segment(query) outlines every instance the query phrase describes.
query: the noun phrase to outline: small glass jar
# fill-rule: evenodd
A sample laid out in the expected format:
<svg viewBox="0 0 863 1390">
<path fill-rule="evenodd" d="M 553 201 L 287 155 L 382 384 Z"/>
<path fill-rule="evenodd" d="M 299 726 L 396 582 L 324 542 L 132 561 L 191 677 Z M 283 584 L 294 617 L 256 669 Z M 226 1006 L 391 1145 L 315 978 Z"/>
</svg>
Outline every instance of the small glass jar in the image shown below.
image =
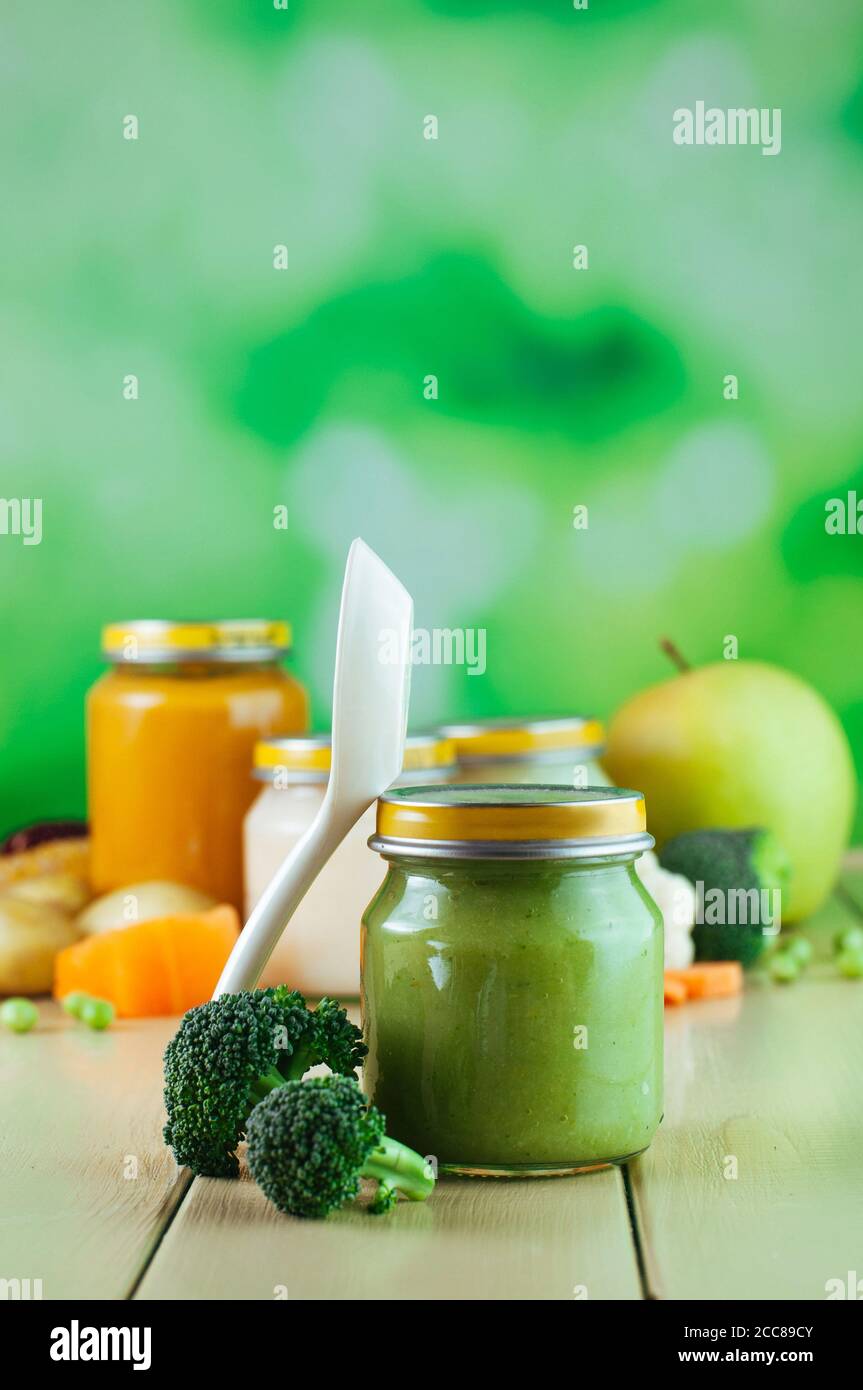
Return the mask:
<svg viewBox="0 0 863 1390">
<path fill-rule="evenodd" d="M 604 751 L 605 731 L 601 722 L 595 718 L 577 717 L 521 720 L 503 717 L 441 726 L 440 733 L 454 742 L 459 765 L 459 781 L 469 784 L 504 784 L 559 785 L 577 788 L 612 785 L 599 762 Z"/>
<path fill-rule="evenodd" d="M 87 709 L 89 814 L 91 827 L 93 888 L 100 893 L 150 879 L 170 880 L 203 890 L 218 900 L 242 906 L 242 820 L 255 794 L 248 771 L 255 742 L 268 732 L 304 731 L 309 718 L 305 688 L 280 665 L 290 648 L 290 629 L 283 621 L 228 621 L 182 623 L 139 621 L 109 626 L 103 632 L 103 652 L 112 667 L 89 691 Z"/>
<path fill-rule="evenodd" d="M 364 907 L 381 883 L 381 866 L 366 844 L 375 827 L 375 809 L 372 805 L 352 828 L 306 893 L 264 969 L 261 984 L 286 984 L 313 997 L 357 998 L 359 994 L 359 920 Z M 308 828 L 320 808 L 326 789 L 331 763 L 331 736 L 322 734 L 298 738 L 274 738 L 260 741 L 255 748 L 253 776 L 264 785 L 244 822 L 245 912 L 249 915 L 282 862 Z M 435 735 L 409 735 L 406 740 L 403 777 L 415 782 L 419 776 L 434 783 L 451 780 L 455 773 L 453 744 Z"/>
<path fill-rule="evenodd" d="M 645 830 L 644 799 L 636 792 L 607 788 L 508 786 L 393 789 L 378 801 L 377 830 L 370 843 L 388 862 L 387 878 L 364 915 L 362 934 L 362 995 L 365 1038 L 368 1045 L 363 1087 L 387 1117 L 388 1130 L 447 1170 L 481 1176 L 575 1173 L 620 1162 L 647 1148 L 662 1116 L 663 935 L 661 914 L 634 871 L 636 857 L 654 843 Z"/>
</svg>

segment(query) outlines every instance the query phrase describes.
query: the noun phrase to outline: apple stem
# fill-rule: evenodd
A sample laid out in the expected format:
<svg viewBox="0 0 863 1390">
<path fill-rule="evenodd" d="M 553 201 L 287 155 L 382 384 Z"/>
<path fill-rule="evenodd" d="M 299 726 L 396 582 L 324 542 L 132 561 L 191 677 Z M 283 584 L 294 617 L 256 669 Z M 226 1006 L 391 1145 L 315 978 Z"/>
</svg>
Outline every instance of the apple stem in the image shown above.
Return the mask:
<svg viewBox="0 0 863 1390">
<path fill-rule="evenodd" d="M 668 638 L 662 638 L 660 641 L 661 650 L 667 655 L 682 673 L 689 672 L 692 668 L 683 656 L 675 643 Z"/>
</svg>

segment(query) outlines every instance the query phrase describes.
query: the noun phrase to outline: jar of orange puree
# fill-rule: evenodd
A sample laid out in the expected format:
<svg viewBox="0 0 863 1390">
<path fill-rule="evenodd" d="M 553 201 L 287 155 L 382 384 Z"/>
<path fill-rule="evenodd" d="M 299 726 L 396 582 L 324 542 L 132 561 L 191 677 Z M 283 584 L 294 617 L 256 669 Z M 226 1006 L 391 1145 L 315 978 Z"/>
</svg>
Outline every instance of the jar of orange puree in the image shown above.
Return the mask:
<svg viewBox="0 0 863 1390">
<path fill-rule="evenodd" d="M 112 668 L 97 681 L 87 698 L 88 782 L 93 887 L 100 893 L 150 879 L 171 880 L 203 890 L 218 900 L 242 907 L 242 821 L 258 790 L 248 774 L 255 742 L 266 735 L 303 733 L 308 727 L 308 702 L 304 687 L 281 667 L 290 647 L 290 627 L 282 621 L 240 620 L 182 622 L 143 620 L 111 625 L 103 631 L 103 653 Z"/>
</svg>

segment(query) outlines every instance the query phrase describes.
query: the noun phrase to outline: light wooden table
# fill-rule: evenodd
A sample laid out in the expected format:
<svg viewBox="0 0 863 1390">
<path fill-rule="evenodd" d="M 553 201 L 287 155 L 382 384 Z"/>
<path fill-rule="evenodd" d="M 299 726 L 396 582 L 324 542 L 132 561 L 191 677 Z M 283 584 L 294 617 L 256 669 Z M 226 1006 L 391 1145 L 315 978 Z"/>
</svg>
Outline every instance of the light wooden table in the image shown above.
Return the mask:
<svg viewBox="0 0 863 1390">
<path fill-rule="evenodd" d="M 188 1178 L 161 1144 L 161 1054 L 176 1020 L 127 1021 L 100 1035 L 69 1023 L 52 1004 L 42 1004 L 39 1030 L 26 1036 L 0 1034 L 0 1279 L 40 1280 L 44 1299 L 529 1299 L 754 1298 L 824 1299 L 826 1282 L 863 1267 L 863 984 L 841 980 L 829 960 L 831 936 L 843 922 L 863 921 L 863 864 L 856 860 L 829 904 L 806 928 L 817 957 L 799 984 L 783 988 L 755 976 L 741 999 L 689 1005 L 666 1011 L 666 1120 L 648 1153 L 627 1167 L 570 1179 L 510 1182 L 443 1179 L 427 1204 L 401 1203 L 387 1219 L 374 1219 L 355 1206 L 316 1224 L 276 1214 L 247 1177 L 235 1182 Z"/>
</svg>

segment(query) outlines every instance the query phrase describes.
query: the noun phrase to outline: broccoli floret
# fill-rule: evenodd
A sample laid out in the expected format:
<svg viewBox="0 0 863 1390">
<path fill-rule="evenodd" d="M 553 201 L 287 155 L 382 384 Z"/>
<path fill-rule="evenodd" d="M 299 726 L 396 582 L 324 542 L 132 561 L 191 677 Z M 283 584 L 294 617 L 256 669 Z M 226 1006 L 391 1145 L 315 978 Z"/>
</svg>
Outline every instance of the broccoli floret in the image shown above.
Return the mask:
<svg viewBox="0 0 863 1390">
<path fill-rule="evenodd" d="M 345 1011 L 335 1000 L 324 998 L 319 1003 L 312 1016 L 315 1026 L 315 1051 L 320 1054 L 310 1066 L 322 1061 L 335 1073 L 351 1077 L 369 1050 L 362 1042 L 360 1030 L 349 1020 Z"/>
<path fill-rule="evenodd" d="M 765 829 L 755 828 L 742 830 L 706 829 L 683 833 L 667 841 L 658 855 L 663 869 L 683 875 L 697 887 L 701 885 L 699 906 L 703 920 L 695 924 L 692 935 L 697 960 L 738 960 L 746 967 L 752 966 L 762 953 L 768 941 L 764 928 L 772 926 L 772 919 L 761 921 L 761 899 L 753 897 L 763 890 L 785 892 L 790 881 L 790 863 L 784 850 L 774 835 Z M 720 902 L 724 909 L 716 914 L 717 920 L 711 920 L 711 905 Z M 773 900 L 771 896 L 765 903 L 772 909 Z"/>
<path fill-rule="evenodd" d="M 355 1079 L 335 1075 L 288 1083 L 268 1096 L 255 1109 L 248 1124 L 248 1160 L 251 1174 L 274 1206 L 291 1215 L 322 1218 L 358 1195 L 361 1176 L 378 1180 L 378 1189 L 369 1211 L 379 1215 L 393 1208 L 401 1191 L 413 1201 L 426 1200 L 436 1182 L 423 1156 L 385 1134 L 385 1117 L 366 1100 Z"/>
<path fill-rule="evenodd" d="M 308 1009 L 301 993 L 282 987 L 227 994 L 187 1012 L 164 1057 L 165 1097 L 168 1121 L 164 1129 L 164 1141 L 173 1148 L 177 1162 L 205 1176 L 236 1176 L 239 1169 L 236 1151 L 253 1107 L 273 1090 L 301 1077 L 310 1067 L 323 1063 L 340 1073 L 352 1074 L 366 1052 L 359 1031 L 335 1002 L 325 998 L 314 1012 Z"/>
</svg>

